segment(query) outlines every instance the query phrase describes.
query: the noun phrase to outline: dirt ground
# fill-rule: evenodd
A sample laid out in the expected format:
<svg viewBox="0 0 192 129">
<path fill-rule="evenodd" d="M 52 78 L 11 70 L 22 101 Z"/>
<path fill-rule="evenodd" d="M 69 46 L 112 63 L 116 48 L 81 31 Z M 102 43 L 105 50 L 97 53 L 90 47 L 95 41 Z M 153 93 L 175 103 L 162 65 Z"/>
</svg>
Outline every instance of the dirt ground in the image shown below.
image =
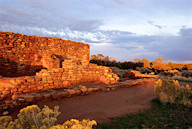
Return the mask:
<svg viewBox="0 0 192 129">
<path fill-rule="evenodd" d="M 151 100 L 157 97 L 153 92 L 154 88 L 153 87 L 154 83 L 149 83 L 144 85 L 140 85 L 128 88 L 123 88 L 116 90 L 108 92 L 98 92 L 94 93 L 84 96 L 77 96 L 70 98 L 66 98 L 59 100 L 46 101 L 44 102 L 42 101 L 37 103 L 38 106 L 42 108 L 45 105 L 50 106 L 48 107 L 52 108 L 57 105 L 58 105 L 60 109 L 58 110 L 62 113 L 58 117 L 58 123 L 63 123 L 67 120 L 73 118 L 81 120 L 84 119 L 96 120 L 99 123 L 105 122 L 109 120 L 109 118 L 116 117 L 125 114 L 130 113 L 134 113 L 150 108 L 151 103 Z"/>
</svg>

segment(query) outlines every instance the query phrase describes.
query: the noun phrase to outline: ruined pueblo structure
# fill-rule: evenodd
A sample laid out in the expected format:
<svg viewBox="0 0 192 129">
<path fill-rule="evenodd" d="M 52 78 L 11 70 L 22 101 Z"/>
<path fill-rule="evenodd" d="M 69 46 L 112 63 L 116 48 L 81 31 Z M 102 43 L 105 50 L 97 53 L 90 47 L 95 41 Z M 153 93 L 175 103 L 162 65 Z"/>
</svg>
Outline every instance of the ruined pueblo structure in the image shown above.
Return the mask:
<svg viewBox="0 0 192 129">
<path fill-rule="evenodd" d="M 81 43 L 68 40 L 64 40 L 59 38 L 51 37 L 46 37 L 30 36 L 16 33 L 8 32 L 0 32 L 0 93 L 1 103 L 4 104 L 4 100 L 11 99 L 7 104 L 12 104 L 12 96 L 19 94 L 33 93 L 43 91 L 50 89 L 59 88 L 64 88 L 79 84 L 83 82 L 89 82 L 94 81 L 101 82 L 106 84 L 110 84 L 118 82 L 119 78 L 116 74 L 112 73 L 110 68 L 89 63 L 89 57 L 90 49 L 88 44 Z"/>
</svg>

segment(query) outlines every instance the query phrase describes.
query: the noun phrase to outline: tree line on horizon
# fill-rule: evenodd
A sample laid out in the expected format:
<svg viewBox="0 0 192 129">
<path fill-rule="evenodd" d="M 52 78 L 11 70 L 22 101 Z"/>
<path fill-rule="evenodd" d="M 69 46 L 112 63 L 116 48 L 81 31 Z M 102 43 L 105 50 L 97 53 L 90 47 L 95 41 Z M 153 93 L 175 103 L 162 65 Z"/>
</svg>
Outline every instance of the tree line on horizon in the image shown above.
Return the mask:
<svg viewBox="0 0 192 129">
<path fill-rule="evenodd" d="M 94 63 L 98 65 L 101 65 L 111 67 L 117 67 L 121 69 L 130 69 L 143 68 L 151 69 L 155 71 L 163 71 L 176 69 L 177 70 L 192 70 L 192 64 L 181 64 L 169 62 L 167 63 L 163 63 L 165 59 L 166 58 L 158 58 L 154 61 L 149 61 L 145 58 L 142 59 L 136 58 L 132 61 L 125 61 L 123 62 L 117 61 L 117 59 L 113 57 L 105 56 L 101 54 L 96 54 L 98 55 L 91 55 L 90 63 Z"/>
</svg>

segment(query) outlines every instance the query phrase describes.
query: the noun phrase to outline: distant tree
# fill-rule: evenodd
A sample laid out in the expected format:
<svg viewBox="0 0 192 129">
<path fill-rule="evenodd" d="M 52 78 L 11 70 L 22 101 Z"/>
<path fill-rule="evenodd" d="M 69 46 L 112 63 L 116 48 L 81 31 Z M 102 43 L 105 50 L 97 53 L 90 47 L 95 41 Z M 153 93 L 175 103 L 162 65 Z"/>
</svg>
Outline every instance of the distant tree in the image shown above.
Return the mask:
<svg viewBox="0 0 192 129">
<path fill-rule="evenodd" d="M 154 61 L 152 61 L 152 68 L 156 70 L 164 70 L 166 66 L 167 65 L 163 64 L 163 60 L 164 62 L 165 58 L 158 58 Z"/>
<path fill-rule="evenodd" d="M 111 57 L 110 56 L 109 61 L 116 62 L 117 62 L 117 58 L 113 57 Z"/>
<path fill-rule="evenodd" d="M 147 68 L 151 68 L 150 63 L 147 59 L 143 58 L 141 61 L 141 63 L 142 61 L 144 66 L 142 67 Z"/>
<path fill-rule="evenodd" d="M 89 60 L 97 60 L 98 59 L 96 55 L 91 55 L 91 59 Z"/>
<path fill-rule="evenodd" d="M 142 61 L 138 58 L 134 58 L 134 60 L 132 61 L 136 62 L 140 62 Z"/>
<path fill-rule="evenodd" d="M 117 62 L 117 58 L 105 56 L 101 54 L 96 54 L 98 55 L 91 55 L 90 63 L 94 63 L 94 64 L 106 66 L 113 67 L 117 67 L 121 69 L 136 69 L 138 67 L 143 67 L 143 62 L 130 62 L 132 61 L 126 62 L 128 61 L 120 62 L 121 61 Z"/>
<path fill-rule="evenodd" d="M 107 61 L 108 63 L 109 59 L 109 56 L 105 56 L 107 57 L 104 57 L 104 61 Z"/>
<path fill-rule="evenodd" d="M 174 69 L 174 64 L 172 62 L 168 62 L 167 65 L 171 68 L 169 69 Z"/>
<path fill-rule="evenodd" d="M 163 64 L 163 63 L 165 59 L 166 58 L 158 58 L 154 61 L 156 61 L 161 64 Z"/>
<path fill-rule="evenodd" d="M 105 56 L 101 54 L 97 54 L 97 58 L 100 60 L 104 60 L 104 58 Z"/>
<path fill-rule="evenodd" d="M 187 68 L 188 70 L 192 70 L 192 64 L 187 64 Z"/>
</svg>

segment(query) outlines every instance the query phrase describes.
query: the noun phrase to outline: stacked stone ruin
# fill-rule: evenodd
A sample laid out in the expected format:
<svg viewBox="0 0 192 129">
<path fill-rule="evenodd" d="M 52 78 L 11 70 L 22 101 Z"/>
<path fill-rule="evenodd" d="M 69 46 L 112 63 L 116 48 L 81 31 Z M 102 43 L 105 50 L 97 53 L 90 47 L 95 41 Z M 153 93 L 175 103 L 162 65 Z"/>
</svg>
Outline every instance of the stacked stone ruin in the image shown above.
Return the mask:
<svg viewBox="0 0 192 129">
<path fill-rule="evenodd" d="M 83 82 L 87 82 L 94 81 L 101 82 L 106 84 L 110 84 L 118 82 L 119 78 L 116 74 L 112 73 L 112 70 L 107 67 L 102 66 L 98 66 L 94 64 L 89 63 L 89 56 L 90 50 L 89 45 L 78 42 L 71 41 L 53 37 L 46 37 L 30 36 L 16 33 L 8 32 L 0 32 L 0 99 L 2 104 L 7 98 L 11 98 L 13 95 L 20 94 L 33 93 L 55 88 L 64 88 L 79 84 Z"/>
</svg>

